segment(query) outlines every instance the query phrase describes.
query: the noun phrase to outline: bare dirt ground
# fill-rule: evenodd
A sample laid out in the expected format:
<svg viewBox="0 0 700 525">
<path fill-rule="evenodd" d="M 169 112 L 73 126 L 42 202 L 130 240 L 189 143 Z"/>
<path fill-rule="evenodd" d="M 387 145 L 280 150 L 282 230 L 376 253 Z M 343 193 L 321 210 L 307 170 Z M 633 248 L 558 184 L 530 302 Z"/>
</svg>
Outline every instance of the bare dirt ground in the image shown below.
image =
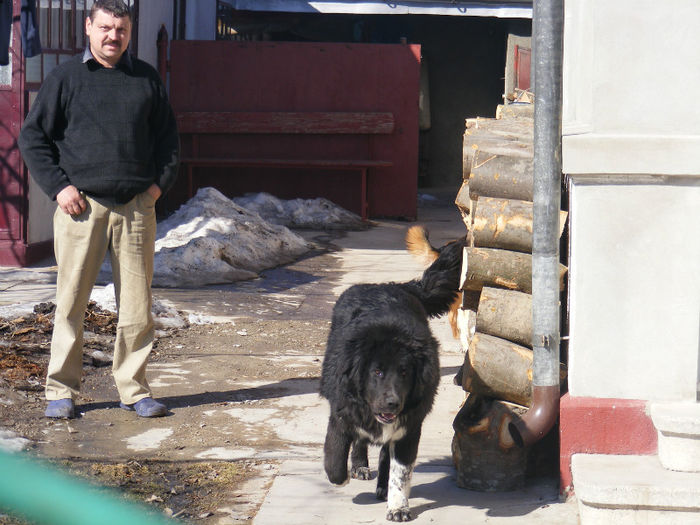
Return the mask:
<svg viewBox="0 0 700 525">
<path fill-rule="evenodd" d="M 285 418 L 304 413 L 293 407 L 277 407 L 276 402 L 300 394 L 321 403 L 316 393 L 332 304 L 323 292 L 328 288 L 317 277 L 336 263 L 323 249 L 291 265 L 269 271 L 267 278 L 206 290 L 157 290 L 153 292 L 176 302 L 198 301 L 205 315 L 229 316 L 232 321 L 213 324 L 191 324 L 181 329 L 159 330 L 149 364 L 149 380 L 157 398 L 163 400 L 172 412 L 166 417 L 150 421 L 118 408 L 118 397 L 111 374 L 111 357 L 117 317 L 91 303 L 86 314 L 82 388 L 77 403 L 78 418 L 68 421 L 50 420 L 42 416 L 46 405 L 43 392 L 53 321 L 53 303 L 36 304 L 34 313 L 13 319 L 0 319 L 0 429 L 25 441 L 28 452 L 97 485 L 115 487 L 127 497 L 152 505 L 175 518 L 200 523 L 250 523 L 282 458 L 319 448 L 316 438 L 304 439 L 309 432 L 302 427 L 285 435 L 275 431 Z M 0 511 L 0 525 L 16 525 L 24 522 Z"/>
<path fill-rule="evenodd" d="M 53 464 L 95 484 L 117 488 L 129 498 L 146 502 L 177 518 L 206 524 L 218 522 L 217 510 L 241 504 L 243 508 L 236 522 L 247 523 L 246 514 L 250 514 L 251 501 L 236 501 L 232 496 L 252 478 L 260 478 L 262 469 L 274 470 L 274 462 L 244 459 L 231 461 L 185 461 L 151 456 L 116 457 L 107 461 L 103 458 L 74 456 L 70 454 L 52 458 Z M 168 365 L 195 353 L 212 355 L 237 353 L 235 364 L 227 372 L 236 383 L 260 382 L 281 384 L 307 378 L 313 383 L 320 374 L 321 357 L 327 333 L 327 322 L 264 320 L 237 320 L 235 324 L 193 325 L 161 334 L 151 358 L 151 364 Z M 83 433 L 84 416 L 72 421 L 52 421 L 42 417 L 45 406 L 43 386 L 48 360 L 53 317 L 51 304 L 38 305 L 34 314 L 15 319 L 0 319 L 0 396 L 10 403 L 0 403 L 0 427 L 31 441 L 30 447 L 40 455 L 45 451 L 53 457 L 51 444 L 45 443 L 48 429 L 65 426 L 68 435 Z M 82 397 L 78 400 L 78 407 L 106 405 L 104 393 L 114 392 L 109 358 L 116 325 L 115 314 L 102 311 L 91 302 L 85 324 L 86 336 Z M 314 348 L 319 355 L 309 360 L 305 368 L 274 366 L 274 356 L 263 357 L 272 337 L 276 348 Z M 211 393 L 209 403 L 222 406 L 235 404 L 247 395 L 245 388 Z M 255 436 L 256 448 L 273 449 L 280 446 L 279 437 L 262 432 Z M 177 447 L 184 449 L 195 443 L 206 424 L 200 423 L 183 434 L 190 438 L 179 439 Z M 221 445 L 245 445 L 245 437 L 233 433 Z M 19 524 L 23 521 L 0 514 L 0 524 Z M 260 392 L 250 390 L 249 403 L 262 403 Z"/>
</svg>

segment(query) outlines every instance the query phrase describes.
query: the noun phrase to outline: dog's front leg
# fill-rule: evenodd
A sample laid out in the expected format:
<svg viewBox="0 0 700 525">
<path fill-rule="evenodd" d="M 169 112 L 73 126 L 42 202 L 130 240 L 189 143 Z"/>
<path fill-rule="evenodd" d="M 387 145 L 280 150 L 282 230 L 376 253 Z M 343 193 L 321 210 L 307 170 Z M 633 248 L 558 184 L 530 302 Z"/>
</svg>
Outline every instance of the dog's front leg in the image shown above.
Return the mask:
<svg viewBox="0 0 700 525">
<path fill-rule="evenodd" d="M 396 442 L 390 443 L 390 460 L 389 479 L 387 499 L 387 519 L 391 521 L 410 521 L 412 517 L 409 506 L 409 498 L 411 486 L 411 478 L 417 455 L 418 444 L 420 437 L 420 428 Z"/>
<path fill-rule="evenodd" d="M 378 499 L 386 501 L 387 497 L 390 469 L 390 444 L 386 443 L 381 448 L 379 456 L 376 495 Z"/>
<path fill-rule="evenodd" d="M 328 424 L 327 432 L 324 445 L 324 468 L 329 480 L 333 483 L 339 485 L 345 484 L 348 480 L 348 470 L 347 465 L 349 452 L 352 441 L 352 436 L 345 431 L 344 426 L 337 416 L 331 414 Z"/>
<path fill-rule="evenodd" d="M 351 464 L 351 477 L 356 479 L 369 480 L 371 477 L 371 473 L 368 460 L 368 442 L 366 439 L 358 438 L 352 443 Z"/>
</svg>

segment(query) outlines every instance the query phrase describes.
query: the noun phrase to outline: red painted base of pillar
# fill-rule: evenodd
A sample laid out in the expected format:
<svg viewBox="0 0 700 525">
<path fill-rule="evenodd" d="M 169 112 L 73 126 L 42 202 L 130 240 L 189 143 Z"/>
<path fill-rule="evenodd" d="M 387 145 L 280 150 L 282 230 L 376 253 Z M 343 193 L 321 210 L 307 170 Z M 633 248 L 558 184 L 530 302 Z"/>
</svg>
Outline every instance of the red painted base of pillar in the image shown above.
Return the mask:
<svg viewBox="0 0 700 525">
<path fill-rule="evenodd" d="M 566 494 L 573 493 L 571 467 L 571 456 L 576 453 L 610 454 L 621 455 L 649 455 L 657 453 L 657 432 L 647 412 L 647 401 L 641 400 L 577 397 L 566 394 L 560 400 L 560 491 Z"/>
<path fill-rule="evenodd" d="M 51 240 L 31 244 L 27 244 L 22 241 L 12 240 L 0 240 L 0 266 L 19 267 L 29 266 L 43 259 L 53 255 L 53 241 Z"/>
</svg>

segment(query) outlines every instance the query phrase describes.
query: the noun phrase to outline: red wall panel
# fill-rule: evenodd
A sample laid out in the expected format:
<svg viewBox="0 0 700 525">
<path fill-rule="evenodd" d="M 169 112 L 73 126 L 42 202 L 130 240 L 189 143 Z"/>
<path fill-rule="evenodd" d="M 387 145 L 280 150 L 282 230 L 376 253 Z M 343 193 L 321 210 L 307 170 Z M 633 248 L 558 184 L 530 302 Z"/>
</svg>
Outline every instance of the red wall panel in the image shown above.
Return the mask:
<svg viewBox="0 0 700 525">
<path fill-rule="evenodd" d="M 370 216 L 416 218 L 418 148 L 418 109 L 420 50 L 419 45 L 274 42 L 172 41 L 171 46 L 170 72 L 171 98 L 175 111 L 199 111 L 392 112 L 395 124 L 393 134 L 368 136 L 342 135 L 264 135 L 204 136 L 199 150 L 204 154 L 252 157 L 330 159 L 360 158 L 392 161 L 393 167 L 370 170 L 368 186 Z M 290 170 L 267 171 L 256 176 L 249 171 L 211 170 L 205 181 L 232 196 L 247 191 L 269 191 L 277 188 L 282 198 L 324 196 L 351 209 L 355 207 L 359 178 L 350 173 L 308 171 L 303 176 Z"/>
</svg>

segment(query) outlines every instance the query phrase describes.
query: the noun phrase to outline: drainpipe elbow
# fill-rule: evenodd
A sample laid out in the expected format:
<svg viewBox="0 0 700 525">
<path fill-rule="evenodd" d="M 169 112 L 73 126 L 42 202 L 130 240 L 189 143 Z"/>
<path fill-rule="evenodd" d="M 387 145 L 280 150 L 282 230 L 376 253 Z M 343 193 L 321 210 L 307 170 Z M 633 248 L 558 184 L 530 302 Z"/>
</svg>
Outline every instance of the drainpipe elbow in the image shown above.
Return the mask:
<svg viewBox="0 0 700 525">
<path fill-rule="evenodd" d="M 532 386 L 532 404 L 529 410 L 523 416 L 514 418 L 508 425 L 508 429 L 513 440 L 519 447 L 527 447 L 542 439 L 551 429 L 559 416 L 560 385 L 546 386 Z"/>
</svg>

